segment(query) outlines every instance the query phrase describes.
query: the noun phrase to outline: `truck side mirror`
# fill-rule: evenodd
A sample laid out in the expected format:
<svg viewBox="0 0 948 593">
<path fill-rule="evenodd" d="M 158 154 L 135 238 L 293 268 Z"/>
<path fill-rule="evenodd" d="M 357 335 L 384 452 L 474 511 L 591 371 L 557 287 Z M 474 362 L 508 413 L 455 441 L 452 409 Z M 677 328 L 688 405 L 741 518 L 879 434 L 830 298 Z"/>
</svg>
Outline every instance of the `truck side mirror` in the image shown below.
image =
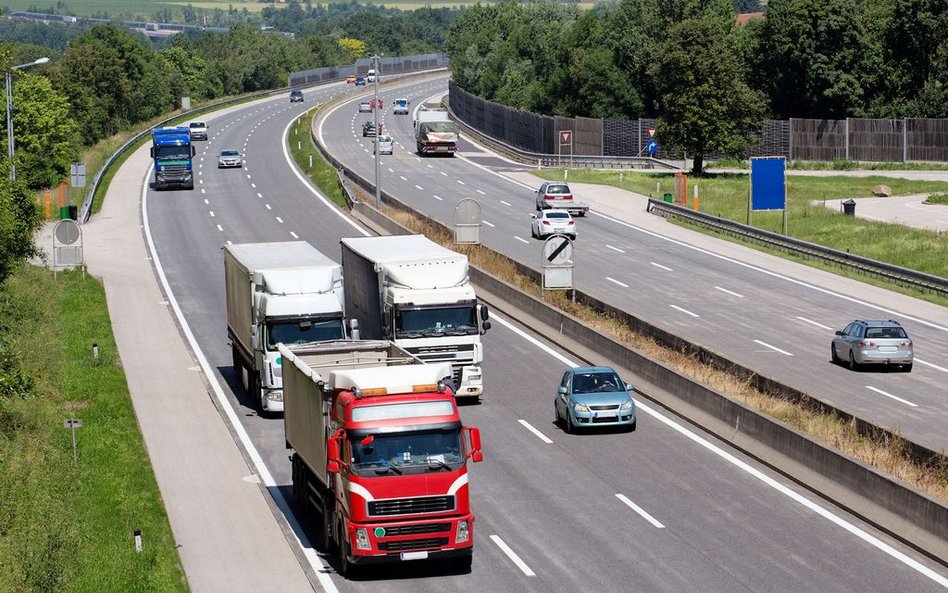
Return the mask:
<svg viewBox="0 0 948 593">
<path fill-rule="evenodd" d="M 390 311 L 386 309 L 382 315 L 383 335 L 387 336 L 391 335 L 392 328 L 391 327 L 391 318 Z"/>
<path fill-rule="evenodd" d="M 150 156 L 153 160 L 155 157 L 155 149 L 154 147 L 150 147 Z"/>
<path fill-rule="evenodd" d="M 196 149 L 192 144 L 191 149 L 191 155 L 192 157 L 196 155 Z"/>
<path fill-rule="evenodd" d="M 475 427 L 469 427 L 468 430 L 470 435 L 471 445 L 471 458 L 473 462 L 479 462 L 483 460 L 483 454 L 481 450 L 481 442 L 479 429 Z"/>
<path fill-rule="evenodd" d="M 360 335 L 359 324 L 358 319 L 349 319 L 350 335 L 351 340 L 360 340 Z"/>
<path fill-rule="evenodd" d="M 250 329 L 251 343 L 251 350 L 257 350 L 260 348 L 259 339 L 256 326 L 252 325 Z"/>
<path fill-rule="evenodd" d="M 334 473 L 338 473 L 340 469 L 339 456 L 340 458 L 340 449 L 338 440 L 334 437 L 330 437 L 327 441 L 327 455 L 328 459 L 327 466 L 327 471 Z"/>
<path fill-rule="evenodd" d="M 491 325 L 490 321 L 484 321 L 482 324 L 483 332 L 485 332 L 490 329 L 491 329 L 492 325 Z"/>
<path fill-rule="evenodd" d="M 480 304 L 479 306 L 481 319 L 485 321 L 488 320 L 489 316 L 489 310 L 487 306 L 488 305 Z"/>
</svg>

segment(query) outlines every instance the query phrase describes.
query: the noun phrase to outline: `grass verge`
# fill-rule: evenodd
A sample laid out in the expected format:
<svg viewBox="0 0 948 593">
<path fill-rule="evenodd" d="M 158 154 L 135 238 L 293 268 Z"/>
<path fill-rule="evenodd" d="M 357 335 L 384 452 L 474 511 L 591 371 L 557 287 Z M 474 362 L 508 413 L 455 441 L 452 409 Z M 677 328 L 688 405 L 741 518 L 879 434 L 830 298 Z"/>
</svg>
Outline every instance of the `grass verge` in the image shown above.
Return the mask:
<svg viewBox="0 0 948 593">
<path fill-rule="evenodd" d="M 47 269 L 26 265 L 6 281 L 0 291 L 0 332 L 4 342 L 0 354 L 0 547 L 0 592 L 64 591 L 73 593 L 184 592 L 188 590 L 162 500 L 137 423 L 113 338 L 103 289 L 98 282 L 78 271 L 60 272 L 55 278 Z M 74 464 L 70 431 L 63 424 L 66 418 L 81 418 L 84 426 L 77 431 L 78 462 Z M 143 552 L 136 552 L 133 533 L 138 528 L 143 538 Z M 98 344 L 100 355 L 97 362 L 92 355 L 92 343 Z"/>
<path fill-rule="evenodd" d="M 297 165 L 310 180 L 335 204 L 344 208 L 348 207 L 344 192 L 340 187 L 338 174 L 334 167 L 323 158 L 313 143 L 310 132 L 313 118 L 320 108 L 319 105 L 299 116 L 293 125 L 287 138 L 289 148 Z"/>
<path fill-rule="evenodd" d="M 836 170 L 840 171 L 857 170 L 902 171 L 910 171 L 914 170 L 929 171 L 935 170 L 942 171 L 948 170 L 948 165 L 943 163 L 927 162 L 864 162 L 844 160 L 830 161 L 797 161 L 787 161 L 787 168 L 794 170 Z M 710 169 L 750 169 L 750 164 L 748 160 L 727 159 L 722 159 L 708 163 Z"/>
<path fill-rule="evenodd" d="M 817 441 L 841 451 L 948 504 L 948 467 L 923 465 L 915 462 L 908 453 L 905 440 L 897 437 L 891 440 L 883 435 L 865 436 L 859 433 L 855 423 L 758 391 L 747 382 L 702 362 L 696 358 L 662 346 L 649 337 L 631 330 L 628 326 L 612 317 L 571 300 L 564 291 L 546 291 L 542 296 L 546 303 L 577 318 L 590 327 L 642 352 L 649 357 L 723 394 L 806 434 Z M 483 246 L 455 245 L 451 234 L 439 226 L 427 223 L 410 214 L 384 205 L 383 213 L 414 232 L 423 234 L 446 247 L 467 255 L 471 263 L 505 282 L 540 299 L 542 291 L 537 283 L 519 273 L 516 265 L 509 259 Z M 333 169 L 333 178 L 323 177 L 323 186 L 314 176 L 310 177 L 324 193 L 338 189 L 338 180 Z M 367 204 L 374 203 L 364 194 L 360 199 Z"/>
</svg>

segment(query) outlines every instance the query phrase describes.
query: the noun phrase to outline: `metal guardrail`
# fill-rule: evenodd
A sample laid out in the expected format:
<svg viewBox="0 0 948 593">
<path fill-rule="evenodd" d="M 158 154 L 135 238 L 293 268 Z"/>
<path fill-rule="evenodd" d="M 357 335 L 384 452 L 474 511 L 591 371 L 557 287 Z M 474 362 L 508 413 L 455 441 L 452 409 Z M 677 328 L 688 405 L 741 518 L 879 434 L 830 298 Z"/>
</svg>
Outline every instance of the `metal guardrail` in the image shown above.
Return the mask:
<svg viewBox="0 0 948 593">
<path fill-rule="evenodd" d="M 700 212 L 678 205 L 654 199 L 648 199 L 647 212 L 663 216 L 676 216 L 716 230 L 797 254 L 857 270 L 867 274 L 905 285 L 937 293 L 942 296 L 948 296 L 948 279 L 882 262 L 757 228 L 719 217 Z"/>
</svg>

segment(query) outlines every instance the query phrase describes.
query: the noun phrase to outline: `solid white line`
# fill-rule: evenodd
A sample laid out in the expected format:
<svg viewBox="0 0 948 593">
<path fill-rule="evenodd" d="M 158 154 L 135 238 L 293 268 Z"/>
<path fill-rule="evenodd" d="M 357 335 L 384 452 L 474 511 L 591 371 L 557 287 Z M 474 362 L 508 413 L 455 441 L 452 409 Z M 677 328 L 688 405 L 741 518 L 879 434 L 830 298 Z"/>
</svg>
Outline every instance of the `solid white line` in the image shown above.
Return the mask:
<svg viewBox="0 0 948 593">
<path fill-rule="evenodd" d="M 418 186 L 416 183 L 415 188 L 421 191 L 422 191 L 425 189 L 419 185 Z"/>
<path fill-rule="evenodd" d="M 629 285 L 619 281 L 610 277 L 606 277 L 606 279 L 624 288 L 629 288 Z"/>
<path fill-rule="evenodd" d="M 765 347 L 788 356 L 793 356 L 793 354 L 788 352 L 769 344 L 759 340 L 754 339 L 754 342 Z"/>
<path fill-rule="evenodd" d="M 526 428 L 541 440 L 547 444 L 551 444 L 554 442 L 547 437 L 541 432 L 526 421 L 522 419 L 518 419 L 518 422 Z"/>
<path fill-rule="evenodd" d="M 500 203 L 507 206 L 511 206 L 511 204 L 505 201 L 501 200 L 500 199 Z"/>
<path fill-rule="evenodd" d="M 701 316 L 697 314 L 680 307 L 675 305 L 671 305 L 669 306 L 679 311 L 689 315 L 695 318 L 699 318 Z"/>
<path fill-rule="evenodd" d="M 649 514 L 623 494 L 617 493 L 615 496 L 634 511 L 645 519 L 655 527 L 661 529 L 666 528 L 663 524 L 655 519 Z"/>
<path fill-rule="evenodd" d="M 896 560 L 904 564 L 929 579 L 948 589 L 948 579 L 865 531 L 796 492 L 685 427 L 662 415 L 652 408 L 636 399 L 637 409 L 651 416 L 686 438 L 797 503 Z M 540 349 L 566 365 L 575 368 L 578 364 L 527 334 L 499 315 L 494 313 L 491 318 Z"/>
<path fill-rule="evenodd" d="M 803 317 L 797 316 L 796 319 L 797 319 L 828 331 L 832 331 L 834 329 L 814 321 L 808 319 Z"/>
<path fill-rule="evenodd" d="M 891 394 L 884 391 L 880 389 L 867 385 L 866 388 L 878 393 L 884 396 L 900 402 L 907 405 L 911 407 L 920 407 L 914 403 Z"/>
<path fill-rule="evenodd" d="M 745 298 L 741 294 L 731 291 L 722 287 L 716 286 L 715 285 L 715 289 L 739 298 Z"/>
<path fill-rule="evenodd" d="M 514 238 L 524 243 L 529 244 L 529 241 L 526 240 L 518 236 L 514 236 Z"/>
<path fill-rule="evenodd" d="M 659 264 L 655 262 L 650 262 L 650 264 L 661 269 L 663 269 L 667 271 L 673 271 L 672 269 L 663 265 Z"/>
<path fill-rule="evenodd" d="M 607 248 L 617 252 L 619 253 L 623 253 L 624 255 L 625 251 L 623 250 L 618 248 L 607 244 L 606 246 Z"/>
<path fill-rule="evenodd" d="M 485 220 L 482 220 L 482 223 L 490 227 L 495 227 L 495 225 Z"/>
<path fill-rule="evenodd" d="M 499 536 L 492 534 L 491 533 L 490 538 L 511 560 L 526 576 L 535 576 L 535 574 L 519 557 Z"/>
<path fill-rule="evenodd" d="M 948 368 L 946 368 L 927 362 L 917 358 L 915 358 L 914 361 L 915 362 L 922 364 L 943 372 L 948 372 Z"/>
<path fill-rule="evenodd" d="M 433 196 L 436 200 L 443 201 L 443 198 L 439 197 L 441 196 L 435 195 L 433 193 Z"/>
</svg>

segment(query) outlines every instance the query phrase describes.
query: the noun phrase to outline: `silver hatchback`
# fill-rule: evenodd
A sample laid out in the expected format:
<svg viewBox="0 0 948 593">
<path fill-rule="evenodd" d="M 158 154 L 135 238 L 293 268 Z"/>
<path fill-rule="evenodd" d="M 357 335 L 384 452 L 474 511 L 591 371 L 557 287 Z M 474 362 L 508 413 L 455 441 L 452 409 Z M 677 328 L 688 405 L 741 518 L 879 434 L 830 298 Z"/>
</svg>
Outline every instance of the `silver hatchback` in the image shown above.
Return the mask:
<svg viewBox="0 0 948 593">
<path fill-rule="evenodd" d="M 861 365 L 899 365 L 907 372 L 912 370 L 914 356 L 913 343 L 904 329 L 897 321 L 874 321 L 854 320 L 843 330 L 836 331 L 831 344 L 831 357 L 833 362 L 846 362 L 851 370 L 855 370 Z"/>
</svg>

